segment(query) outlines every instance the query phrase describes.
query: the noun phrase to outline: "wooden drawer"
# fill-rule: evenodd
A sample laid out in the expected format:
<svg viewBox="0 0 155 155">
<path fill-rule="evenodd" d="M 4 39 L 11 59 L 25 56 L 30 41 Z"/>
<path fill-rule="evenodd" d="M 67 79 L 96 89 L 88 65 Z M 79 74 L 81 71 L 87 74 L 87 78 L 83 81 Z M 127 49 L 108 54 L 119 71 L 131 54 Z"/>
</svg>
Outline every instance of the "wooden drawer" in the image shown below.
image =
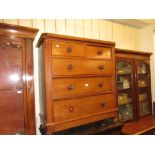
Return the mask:
<svg viewBox="0 0 155 155">
<path fill-rule="evenodd" d="M 65 78 L 53 79 L 53 87 L 52 85 L 53 91 L 53 97 L 56 98 L 61 98 L 65 97 L 78 96 L 90 94 L 94 94 L 106 91 L 112 91 L 112 78 L 110 77 L 97 77 L 95 78 Z"/>
<path fill-rule="evenodd" d="M 83 44 L 70 42 L 53 41 L 52 41 L 52 55 L 59 56 L 85 56 L 85 46 Z"/>
<path fill-rule="evenodd" d="M 73 99 L 66 100 L 54 101 L 54 120 L 57 121 L 62 121 L 70 119 L 80 118 L 80 117 L 89 115 L 94 114 L 100 113 L 116 109 L 115 98 L 114 94 L 107 94 L 105 95 L 101 95 L 88 97 Z"/>
<path fill-rule="evenodd" d="M 64 76 L 73 75 L 90 74 L 92 75 L 97 74 L 109 74 L 111 75 L 113 71 L 113 66 L 114 68 L 112 61 L 95 60 L 77 59 L 52 59 L 52 70 L 53 76 Z"/>
<path fill-rule="evenodd" d="M 86 46 L 86 56 L 87 58 L 102 59 L 108 59 L 112 58 L 112 55 L 111 48 L 105 47 L 89 46 Z"/>
</svg>

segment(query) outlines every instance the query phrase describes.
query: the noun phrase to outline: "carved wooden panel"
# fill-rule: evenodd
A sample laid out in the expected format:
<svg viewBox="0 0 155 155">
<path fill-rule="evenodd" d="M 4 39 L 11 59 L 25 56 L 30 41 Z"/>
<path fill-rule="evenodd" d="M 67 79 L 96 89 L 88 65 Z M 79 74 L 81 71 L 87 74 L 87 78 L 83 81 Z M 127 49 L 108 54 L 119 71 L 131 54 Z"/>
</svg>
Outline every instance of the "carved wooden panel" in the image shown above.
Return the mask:
<svg viewBox="0 0 155 155">
<path fill-rule="evenodd" d="M 20 42 L 11 40 L 7 38 L 6 39 L 2 38 L 0 38 L 0 49 L 13 48 L 15 48 L 21 50 L 22 46 Z"/>
<path fill-rule="evenodd" d="M 12 89 L 21 88 L 22 86 L 22 46 L 20 42 L 14 42 L 7 38 L 3 39 L 0 36 L 0 76 L 0 90 Z"/>
</svg>

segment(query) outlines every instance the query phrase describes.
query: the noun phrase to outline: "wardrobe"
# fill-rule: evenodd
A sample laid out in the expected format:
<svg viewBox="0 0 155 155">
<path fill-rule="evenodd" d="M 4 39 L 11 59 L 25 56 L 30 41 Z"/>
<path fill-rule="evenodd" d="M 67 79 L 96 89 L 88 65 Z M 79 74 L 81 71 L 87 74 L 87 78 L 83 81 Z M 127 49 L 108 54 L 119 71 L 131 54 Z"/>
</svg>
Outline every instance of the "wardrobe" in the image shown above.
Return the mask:
<svg viewBox="0 0 155 155">
<path fill-rule="evenodd" d="M 33 41 L 38 30 L 38 29 L 29 28 L 25 27 L 6 24 L 0 24 L 0 134 L 35 134 L 35 113 L 34 94 L 33 61 Z"/>
</svg>

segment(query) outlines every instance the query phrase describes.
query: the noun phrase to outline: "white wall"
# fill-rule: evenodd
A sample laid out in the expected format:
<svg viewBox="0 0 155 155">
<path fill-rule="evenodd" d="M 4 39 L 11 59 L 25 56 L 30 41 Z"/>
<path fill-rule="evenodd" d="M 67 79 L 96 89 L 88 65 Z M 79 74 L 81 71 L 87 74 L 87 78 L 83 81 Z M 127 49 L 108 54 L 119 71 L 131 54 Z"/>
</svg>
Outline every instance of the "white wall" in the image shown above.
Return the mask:
<svg viewBox="0 0 155 155">
<path fill-rule="evenodd" d="M 138 50 L 139 46 L 141 31 L 140 29 L 122 24 L 117 23 L 109 20 L 93 19 L 43 19 L 0 19 L 0 22 L 25 26 L 39 28 L 40 32 L 39 35 L 41 32 L 45 32 L 63 34 L 81 37 L 91 38 L 103 40 L 114 41 L 116 42 L 116 47 L 129 49 Z"/>
<path fill-rule="evenodd" d="M 141 31 L 140 29 L 129 26 L 122 24 L 116 23 L 109 20 L 93 19 L 42 19 L 0 19 L 0 22 L 24 26 L 34 27 L 35 28 L 39 28 L 39 33 L 38 33 L 34 42 L 34 68 L 35 88 L 35 92 L 36 110 L 37 128 L 37 132 L 39 135 L 38 127 L 39 123 L 39 119 L 38 115 L 39 111 L 39 94 L 38 73 L 38 52 L 37 48 L 35 48 L 36 43 L 41 33 L 44 32 L 63 34 L 81 37 L 92 38 L 96 39 L 112 41 L 116 42 L 116 46 L 117 48 L 121 48 L 135 50 L 139 50 L 141 41 Z"/>
<path fill-rule="evenodd" d="M 155 101 L 155 31 L 154 33 L 155 28 L 155 24 L 152 24 L 148 26 L 141 29 L 141 39 L 140 50 L 142 50 L 147 52 L 151 52 L 154 54 L 151 57 L 151 80 L 152 86 L 151 84 L 152 90 L 152 100 Z"/>
</svg>

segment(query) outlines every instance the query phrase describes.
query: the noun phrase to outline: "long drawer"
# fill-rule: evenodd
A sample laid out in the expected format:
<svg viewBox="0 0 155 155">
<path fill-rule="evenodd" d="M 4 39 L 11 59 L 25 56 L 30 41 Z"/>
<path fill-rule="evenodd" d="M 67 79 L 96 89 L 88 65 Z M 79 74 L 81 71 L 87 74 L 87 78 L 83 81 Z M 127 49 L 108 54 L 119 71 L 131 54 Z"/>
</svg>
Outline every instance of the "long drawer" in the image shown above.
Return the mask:
<svg viewBox="0 0 155 155">
<path fill-rule="evenodd" d="M 54 120 L 57 121 L 63 121 L 65 120 L 79 118 L 84 116 L 91 115 L 104 112 L 107 112 L 111 110 L 115 110 L 116 109 L 115 98 L 114 94 L 107 94 L 105 95 L 101 95 L 88 97 L 72 99 L 66 100 L 54 101 L 54 105 L 53 103 L 54 109 Z"/>
<path fill-rule="evenodd" d="M 98 74 L 112 74 L 113 66 L 114 68 L 112 61 L 94 60 L 80 59 L 59 59 L 53 58 L 52 61 L 52 72 L 53 76 L 61 76 L 74 75 L 89 74 L 93 75 Z"/>
<path fill-rule="evenodd" d="M 63 78 L 53 79 L 52 90 L 53 88 L 53 97 L 56 98 L 68 97 L 75 96 L 90 94 L 100 93 L 101 92 L 108 91 L 112 91 L 112 78 L 110 77 L 98 77 L 92 78 L 94 77 L 88 78 L 89 77 L 85 78 Z"/>
</svg>

